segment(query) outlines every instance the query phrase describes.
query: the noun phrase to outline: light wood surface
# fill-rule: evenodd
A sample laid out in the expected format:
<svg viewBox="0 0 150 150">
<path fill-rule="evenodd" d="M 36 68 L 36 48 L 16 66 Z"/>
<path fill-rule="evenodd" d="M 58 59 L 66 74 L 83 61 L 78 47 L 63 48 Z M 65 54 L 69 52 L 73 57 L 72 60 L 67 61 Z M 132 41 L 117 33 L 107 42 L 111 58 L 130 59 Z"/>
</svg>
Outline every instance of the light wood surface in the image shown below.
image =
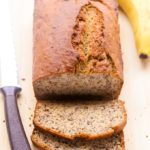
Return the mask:
<svg viewBox="0 0 150 150">
<path fill-rule="evenodd" d="M 121 42 L 124 64 L 124 78 L 125 82 L 120 96 L 120 99 L 124 100 L 127 111 L 128 117 L 128 121 L 127 125 L 125 129 L 125 134 L 126 150 L 150 150 L 150 60 L 146 61 L 141 61 L 138 57 L 136 48 L 134 42 L 134 38 L 132 29 L 130 24 L 127 18 L 122 11 L 119 11 L 119 20 L 121 33 L 120 34 L 121 38 Z M 33 128 L 32 121 L 33 117 L 33 113 L 36 102 L 33 92 L 31 76 L 32 72 L 32 30 L 33 16 L 33 12 L 34 0 L 11 0 L 10 2 L 13 26 L 14 40 L 15 45 L 17 52 L 17 58 L 19 70 L 19 81 L 22 87 L 22 91 L 18 100 L 18 104 L 22 120 L 26 133 L 31 145 L 32 150 L 38 150 L 32 144 L 30 138 Z M 10 150 L 9 142 L 7 134 L 5 119 L 4 114 L 4 103 L 2 95 L 0 95 L 0 150 Z M 24 78 L 26 80 L 21 80 Z"/>
</svg>

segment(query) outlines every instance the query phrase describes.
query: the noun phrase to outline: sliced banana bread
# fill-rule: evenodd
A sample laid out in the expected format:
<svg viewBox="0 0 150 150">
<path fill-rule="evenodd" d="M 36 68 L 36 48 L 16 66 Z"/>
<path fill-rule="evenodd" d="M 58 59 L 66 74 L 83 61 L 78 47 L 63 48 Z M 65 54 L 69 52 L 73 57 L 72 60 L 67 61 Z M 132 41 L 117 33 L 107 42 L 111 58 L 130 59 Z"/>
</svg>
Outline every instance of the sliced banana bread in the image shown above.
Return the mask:
<svg viewBox="0 0 150 150">
<path fill-rule="evenodd" d="M 117 11 L 118 8 L 115 0 L 77 0 L 35 0 L 34 21 L 34 43 L 33 74 L 33 84 L 35 95 L 38 99 L 47 99 L 52 96 L 83 95 L 89 95 L 105 97 L 108 99 L 116 99 L 120 93 L 123 82 L 123 70 L 122 72 L 123 65 L 120 47 L 119 28 L 118 24 Z"/>
<path fill-rule="evenodd" d="M 106 139 L 97 140 L 87 141 L 77 140 L 79 139 L 71 140 L 72 141 L 65 139 L 61 138 L 51 134 L 43 132 L 37 129 L 34 129 L 34 130 L 31 137 L 32 140 L 35 145 L 43 149 L 44 150 L 125 150 L 124 139 L 123 132 L 117 134 L 110 137 Z"/>
<path fill-rule="evenodd" d="M 81 99 L 83 100 L 50 100 L 38 101 L 35 109 L 34 124 L 39 128 L 46 131 L 59 136 L 70 139 L 73 139 L 77 137 L 83 138 L 86 140 L 88 140 L 107 137 L 113 134 L 121 131 L 124 127 L 126 123 L 126 113 L 123 102 L 122 101 L 114 100 L 105 101 L 103 100 L 85 100 Z"/>
</svg>

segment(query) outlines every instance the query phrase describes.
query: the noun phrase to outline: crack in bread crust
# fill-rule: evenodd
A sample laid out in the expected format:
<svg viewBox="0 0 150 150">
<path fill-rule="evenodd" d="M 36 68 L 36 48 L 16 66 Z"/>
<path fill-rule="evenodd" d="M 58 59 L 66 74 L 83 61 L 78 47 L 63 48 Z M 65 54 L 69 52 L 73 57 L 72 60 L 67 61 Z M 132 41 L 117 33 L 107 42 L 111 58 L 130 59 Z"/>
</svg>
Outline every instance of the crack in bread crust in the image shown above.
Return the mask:
<svg viewBox="0 0 150 150">
<path fill-rule="evenodd" d="M 103 30 L 104 32 L 104 25 L 103 20 L 104 22 L 103 13 L 90 3 L 81 7 L 81 9 L 76 19 L 76 24 L 74 27 L 74 32 L 72 35 L 72 44 L 75 50 L 76 50 L 80 53 L 79 62 L 76 66 L 76 73 L 83 73 L 87 74 L 90 73 L 101 72 L 105 71 L 108 72 L 112 72 L 114 65 L 110 65 L 112 64 L 112 58 L 111 60 L 108 53 L 107 55 L 103 46 L 104 35 Z"/>
</svg>

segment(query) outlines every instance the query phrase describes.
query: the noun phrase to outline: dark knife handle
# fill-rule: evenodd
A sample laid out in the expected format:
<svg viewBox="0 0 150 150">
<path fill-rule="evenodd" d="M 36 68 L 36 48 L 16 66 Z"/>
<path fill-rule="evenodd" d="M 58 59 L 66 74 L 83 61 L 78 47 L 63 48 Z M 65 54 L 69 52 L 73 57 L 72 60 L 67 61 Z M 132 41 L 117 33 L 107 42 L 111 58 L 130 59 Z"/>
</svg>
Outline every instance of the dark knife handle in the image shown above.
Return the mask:
<svg viewBox="0 0 150 150">
<path fill-rule="evenodd" d="M 5 100 L 5 111 L 7 127 L 8 132 L 9 136 L 10 143 L 11 145 L 11 149 L 14 150 L 31 150 L 25 133 L 23 127 L 19 113 L 17 105 L 17 95 L 21 90 L 21 88 L 12 86 L 5 86 L 7 87 L 2 87 L 1 90 L 4 96 Z"/>
</svg>

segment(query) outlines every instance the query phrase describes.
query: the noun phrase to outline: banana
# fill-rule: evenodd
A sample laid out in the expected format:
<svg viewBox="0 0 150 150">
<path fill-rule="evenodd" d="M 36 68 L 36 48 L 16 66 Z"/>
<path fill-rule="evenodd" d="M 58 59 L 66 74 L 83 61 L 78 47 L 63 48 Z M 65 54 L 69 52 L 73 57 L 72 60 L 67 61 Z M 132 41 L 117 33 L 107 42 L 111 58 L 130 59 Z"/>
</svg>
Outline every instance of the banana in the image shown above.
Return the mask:
<svg viewBox="0 0 150 150">
<path fill-rule="evenodd" d="M 146 59 L 146 58 L 150 57 L 150 0 L 117 0 L 120 6 L 124 11 L 127 15 L 132 25 L 134 33 L 136 45 L 140 58 Z"/>
</svg>

